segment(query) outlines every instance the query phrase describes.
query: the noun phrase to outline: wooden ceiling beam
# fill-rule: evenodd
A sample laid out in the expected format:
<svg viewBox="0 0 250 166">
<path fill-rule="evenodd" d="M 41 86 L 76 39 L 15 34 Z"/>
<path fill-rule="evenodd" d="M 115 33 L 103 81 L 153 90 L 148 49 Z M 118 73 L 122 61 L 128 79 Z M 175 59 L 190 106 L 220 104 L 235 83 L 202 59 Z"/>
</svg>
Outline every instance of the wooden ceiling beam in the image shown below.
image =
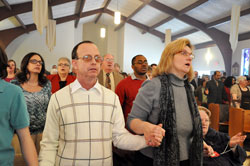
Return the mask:
<svg viewBox="0 0 250 166">
<path fill-rule="evenodd" d="M 149 27 L 145 25 L 135 21 L 131 19 L 130 18 L 127 22 L 132 25 L 138 28 L 143 30 L 148 31 L 148 29 Z M 154 35 L 155 36 L 159 37 L 161 40 L 162 41 L 164 41 L 165 37 L 165 33 L 164 35 L 163 33 L 156 30 L 152 30 L 154 31 L 148 32 Z M 105 10 L 104 11 L 104 12 L 112 16 L 114 16 L 114 12 L 108 9 L 107 9 Z M 126 18 L 128 17 L 122 16 L 124 15 L 121 15 L 121 19 L 124 20 L 128 19 Z"/>
<path fill-rule="evenodd" d="M 81 17 L 82 11 L 84 7 L 86 0 L 80 0 L 80 5 L 79 9 L 77 13 L 78 17 L 75 21 L 75 28 L 77 28 Z"/>
<path fill-rule="evenodd" d="M 241 41 L 250 39 L 250 32 L 245 32 L 247 33 L 240 34 L 238 37 L 238 41 Z"/>
<path fill-rule="evenodd" d="M 192 26 L 196 29 L 198 29 L 202 31 L 208 35 L 214 41 L 215 41 L 219 49 L 220 50 L 224 60 L 226 72 L 230 75 L 231 73 L 232 52 L 231 46 L 229 42 L 229 35 L 217 29 L 213 28 L 207 29 L 206 24 L 189 16 L 185 14 L 179 15 L 177 10 L 176 12 L 176 10 L 165 5 L 157 1 L 152 1 L 148 4 L 151 6 L 157 9 L 174 17 Z"/>
<path fill-rule="evenodd" d="M 173 19 L 175 18 L 171 16 L 170 16 L 157 23 L 150 27 L 149 26 L 149 31 L 151 31 L 155 29 L 155 28 L 168 22 L 172 20 Z M 146 33 L 148 31 L 143 31 L 142 34 Z"/>
<path fill-rule="evenodd" d="M 26 29 L 26 27 L 22 20 L 21 20 L 19 16 L 15 15 L 14 16 L 19 23 L 23 28 L 24 29 Z M 1 0 L 3 4 L 4 4 L 6 8 L 8 8 L 9 11 L 13 10 L 12 9 L 9 3 L 5 0 Z"/>
<path fill-rule="evenodd" d="M 10 17 L 20 14 L 30 12 L 32 11 L 32 2 L 25 2 L 27 3 L 23 3 L 12 5 L 10 5 L 11 9 L 12 9 L 11 11 L 7 9 L 5 8 L 7 7 L 0 7 L 0 21 L 1 21 L 9 17 Z M 49 2 L 49 6 L 54 6 L 70 2 L 71 2 L 76 0 L 53 0 L 50 4 Z"/>
<path fill-rule="evenodd" d="M 141 5 L 127 17 L 126 20 L 125 20 L 117 26 L 116 26 L 114 30 L 116 31 L 123 27 L 126 22 L 127 22 L 135 15 L 140 11 L 148 4 L 153 0 L 146 0 L 148 1 L 144 1 L 142 5 Z"/>
<path fill-rule="evenodd" d="M 187 31 L 186 31 L 172 36 L 172 40 L 176 40 L 176 39 L 181 37 L 186 36 L 193 33 L 200 31 L 196 29 L 192 29 Z"/>
<path fill-rule="evenodd" d="M 25 29 L 21 28 L 23 27 L 18 27 L 5 30 L 0 31 L 0 41 L 4 42 L 3 43 L 3 46 L 6 48 L 10 42 L 12 42 L 14 39 L 23 34 L 29 32 L 36 30 L 36 28 L 35 24 L 26 25 L 27 28 Z M 56 24 L 59 24 L 67 22 L 72 21 L 78 18 L 77 14 L 64 17 L 55 19 L 56 20 Z M 93 11 L 84 12 L 81 14 L 81 18 L 90 16 L 94 14 L 97 14 L 103 11 L 102 7 L 101 9 L 91 10 Z"/>
<path fill-rule="evenodd" d="M 99 12 L 99 14 L 94 22 L 95 22 L 95 24 L 98 22 L 101 17 L 103 13 L 102 11 L 100 14 Z M 112 0 L 107 0 L 106 4 L 104 5 L 103 12 L 106 8 L 107 9 L 108 6 L 111 1 Z"/>
<path fill-rule="evenodd" d="M 10 12 L 12 9 L 8 2 L 5 0 L 1 0 L 1 2 L 5 5 L 6 9 L 7 7 Z"/>
<path fill-rule="evenodd" d="M 48 18 L 52 20 L 53 19 L 53 15 L 52 6 L 49 4 L 52 4 L 53 0 L 49 0 L 48 3 Z"/>
<path fill-rule="evenodd" d="M 197 7 L 209 1 L 207 0 L 199 0 L 195 2 L 190 5 L 179 11 L 179 15 L 180 15 L 184 14 Z"/>
<path fill-rule="evenodd" d="M 186 7 L 178 12 L 178 15 L 180 15 L 184 14 L 189 11 L 207 2 L 209 0 L 201 0 L 197 1 Z M 175 18 L 173 16 L 169 16 L 169 17 L 161 21 L 160 22 L 155 24 L 149 28 L 149 32 L 150 31 L 156 28 L 157 27 L 162 25 L 172 20 L 173 19 Z M 147 32 L 142 32 L 145 33 Z"/>
<path fill-rule="evenodd" d="M 220 19 L 214 21 L 207 24 L 206 27 L 206 28 L 210 28 L 226 22 L 231 20 L 231 13 L 230 15 Z M 240 17 L 250 14 L 250 8 L 243 10 L 240 12 Z"/>
<path fill-rule="evenodd" d="M 198 49 L 202 49 L 214 46 L 216 46 L 216 43 L 213 41 L 208 41 L 210 42 L 206 42 L 195 45 L 194 46 L 196 50 Z"/>
<path fill-rule="evenodd" d="M 218 25 L 226 22 L 231 20 L 231 16 L 226 16 L 226 17 L 216 20 L 207 24 L 206 23 L 206 28 L 208 28 L 208 29 Z M 189 30 L 185 32 L 175 35 L 176 36 L 180 37 L 183 36 L 188 35 L 192 33 L 197 32 L 197 29 L 192 29 L 190 30 Z M 250 8 L 246 9 L 240 12 L 240 16 L 242 16 L 240 17 L 250 14 Z M 246 35 L 246 39 L 249 39 L 250 39 L 250 38 L 248 38 Z M 245 37 L 241 36 L 242 39 Z M 175 39 L 178 37 L 174 37 Z M 240 35 L 238 36 L 240 37 Z M 240 40 L 240 38 L 238 39 Z"/>
</svg>

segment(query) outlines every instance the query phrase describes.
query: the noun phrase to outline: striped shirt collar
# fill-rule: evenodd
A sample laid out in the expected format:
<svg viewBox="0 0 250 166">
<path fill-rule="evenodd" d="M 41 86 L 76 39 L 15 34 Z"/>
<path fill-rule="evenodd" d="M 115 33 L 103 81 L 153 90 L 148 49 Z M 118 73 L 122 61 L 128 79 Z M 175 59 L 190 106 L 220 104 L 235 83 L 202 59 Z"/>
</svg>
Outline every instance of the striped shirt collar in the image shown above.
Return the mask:
<svg viewBox="0 0 250 166">
<path fill-rule="evenodd" d="M 134 80 L 142 80 L 138 78 L 137 78 L 134 73 L 131 73 L 131 79 Z M 147 74 L 146 75 L 146 80 L 150 79 L 149 78 Z"/>
<path fill-rule="evenodd" d="M 102 92 L 101 87 L 101 86 L 98 82 L 97 80 L 95 84 L 91 89 L 88 90 L 82 87 L 77 78 L 73 83 L 70 84 L 71 90 L 72 88 L 71 93 L 73 93 L 80 89 L 80 90 L 87 91 L 85 92 L 90 91 L 95 91 L 101 94 L 101 90 Z"/>
</svg>

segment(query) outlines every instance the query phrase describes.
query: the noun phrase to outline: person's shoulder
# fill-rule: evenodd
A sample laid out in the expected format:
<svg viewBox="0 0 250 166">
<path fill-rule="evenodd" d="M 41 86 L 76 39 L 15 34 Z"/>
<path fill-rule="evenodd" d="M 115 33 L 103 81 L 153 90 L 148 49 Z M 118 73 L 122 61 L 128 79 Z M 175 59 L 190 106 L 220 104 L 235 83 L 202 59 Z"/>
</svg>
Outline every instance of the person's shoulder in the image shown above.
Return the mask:
<svg viewBox="0 0 250 166">
<path fill-rule="evenodd" d="M 121 84 L 122 84 L 133 81 L 131 77 L 132 76 L 128 76 L 128 77 L 123 79 L 118 83 Z"/>
<path fill-rule="evenodd" d="M 235 85 L 232 85 L 231 89 L 234 89 L 238 88 L 238 84 L 233 84 Z"/>
<path fill-rule="evenodd" d="M 59 75 L 57 74 L 51 74 L 53 75 L 49 75 L 45 76 L 48 78 L 46 79 L 53 80 L 53 78 L 55 78 Z"/>
<path fill-rule="evenodd" d="M 20 87 L 13 83 L 9 83 L 5 81 L 1 81 L 1 83 L 2 89 L 8 93 L 22 93 L 22 89 Z"/>
<path fill-rule="evenodd" d="M 68 74 L 68 76 L 66 76 L 70 79 L 75 80 L 76 78 L 76 76 Z"/>
<path fill-rule="evenodd" d="M 124 79 L 124 77 L 118 72 L 114 71 L 113 73 L 114 77 L 116 77 L 120 79 Z"/>
<path fill-rule="evenodd" d="M 150 89 L 158 89 L 159 88 L 160 89 L 161 87 L 161 83 L 159 77 L 154 77 L 154 78 L 150 80 L 146 80 L 143 82 L 141 87 L 143 88 Z"/>
</svg>

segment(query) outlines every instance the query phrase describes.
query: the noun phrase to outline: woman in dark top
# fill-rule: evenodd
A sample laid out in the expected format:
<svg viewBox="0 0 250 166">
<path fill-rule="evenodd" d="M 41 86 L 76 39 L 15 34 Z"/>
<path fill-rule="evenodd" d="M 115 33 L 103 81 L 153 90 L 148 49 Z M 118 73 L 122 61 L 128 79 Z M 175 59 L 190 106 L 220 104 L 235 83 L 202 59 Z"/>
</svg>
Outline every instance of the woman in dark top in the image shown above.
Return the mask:
<svg viewBox="0 0 250 166">
<path fill-rule="evenodd" d="M 232 86 L 230 92 L 232 96 L 232 105 L 235 107 L 239 107 L 245 109 L 250 110 L 250 87 L 246 86 L 248 85 L 248 82 L 245 76 L 239 76 L 237 79 L 238 82 L 239 83 Z"/>
<path fill-rule="evenodd" d="M 228 100 L 231 104 L 231 98 L 230 89 L 236 82 L 236 78 L 233 76 L 228 76 L 224 82 L 224 88 L 227 95 Z"/>
<path fill-rule="evenodd" d="M 244 149 L 240 146 L 237 144 L 240 144 L 245 141 L 246 135 L 241 135 L 241 133 L 236 134 L 236 135 L 231 138 L 225 133 L 219 132 L 209 127 L 211 112 L 207 109 L 205 107 L 199 106 L 199 110 L 202 122 L 203 132 L 203 138 L 207 145 L 211 147 L 212 149 L 210 155 L 204 156 L 204 162 L 203 166 L 242 166 L 246 158 L 246 153 Z"/>
</svg>

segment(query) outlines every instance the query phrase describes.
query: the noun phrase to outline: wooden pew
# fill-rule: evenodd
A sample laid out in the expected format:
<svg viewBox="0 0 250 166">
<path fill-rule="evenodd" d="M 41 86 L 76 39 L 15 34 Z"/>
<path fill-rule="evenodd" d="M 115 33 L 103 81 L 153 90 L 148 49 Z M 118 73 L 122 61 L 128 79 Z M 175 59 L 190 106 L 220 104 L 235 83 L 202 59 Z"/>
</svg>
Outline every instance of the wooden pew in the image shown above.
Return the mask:
<svg viewBox="0 0 250 166">
<path fill-rule="evenodd" d="M 240 132 L 243 133 L 250 132 L 250 110 L 243 110 L 245 109 L 231 107 L 229 111 L 229 136 L 231 137 L 235 135 Z"/>
<path fill-rule="evenodd" d="M 219 126 L 222 125 L 227 125 L 230 123 L 226 122 L 220 122 L 220 106 L 219 104 L 211 103 L 208 105 L 208 109 L 211 111 L 211 115 L 210 119 L 211 123 L 210 122 L 210 127 L 218 131 L 219 131 Z"/>
</svg>

